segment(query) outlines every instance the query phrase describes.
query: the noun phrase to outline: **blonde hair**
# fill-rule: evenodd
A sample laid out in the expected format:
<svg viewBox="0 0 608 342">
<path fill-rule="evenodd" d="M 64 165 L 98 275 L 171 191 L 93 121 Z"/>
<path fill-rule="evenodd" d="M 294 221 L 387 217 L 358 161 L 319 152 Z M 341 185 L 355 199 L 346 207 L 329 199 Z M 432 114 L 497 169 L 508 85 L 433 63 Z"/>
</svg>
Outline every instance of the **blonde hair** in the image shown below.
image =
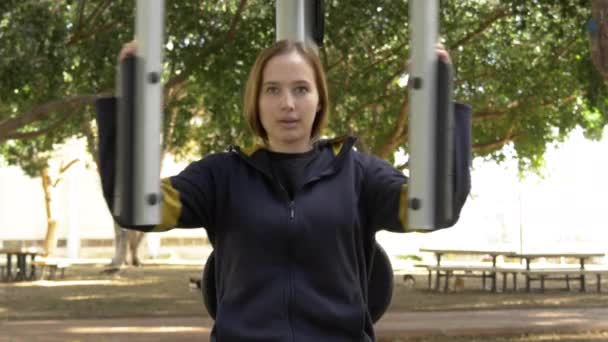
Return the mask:
<svg viewBox="0 0 608 342">
<path fill-rule="evenodd" d="M 321 62 L 315 51 L 311 48 L 302 43 L 288 40 L 281 40 L 260 52 L 250 72 L 245 88 L 244 103 L 243 107 L 246 121 L 249 128 L 254 135 L 267 143 L 267 134 L 261 123 L 259 109 L 259 98 L 263 77 L 263 71 L 268 61 L 275 56 L 296 52 L 305 59 L 314 70 L 316 86 L 319 96 L 319 110 L 316 114 L 313 124 L 310 137 L 312 141 L 316 141 L 327 124 L 328 116 L 329 101 L 328 90 L 325 73 Z"/>
</svg>

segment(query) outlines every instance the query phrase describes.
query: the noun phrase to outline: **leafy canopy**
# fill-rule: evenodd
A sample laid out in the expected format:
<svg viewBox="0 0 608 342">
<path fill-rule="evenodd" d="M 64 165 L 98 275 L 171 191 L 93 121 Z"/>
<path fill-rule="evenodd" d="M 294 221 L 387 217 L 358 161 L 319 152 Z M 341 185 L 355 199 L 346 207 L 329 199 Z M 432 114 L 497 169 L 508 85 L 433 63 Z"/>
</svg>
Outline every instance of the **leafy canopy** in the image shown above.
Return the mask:
<svg viewBox="0 0 608 342">
<path fill-rule="evenodd" d="M 575 126 L 581 126 L 589 138 L 598 139 L 607 121 L 608 98 L 605 84 L 591 62 L 586 24 L 590 17 L 590 0 L 562 2 L 543 0 L 526 1 L 466 0 L 462 1 L 441 1 L 441 40 L 451 53 L 456 73 L 456 100 L 473 105 L 473 141 L 476 155 L 499 161 L 506 159 L 502 146 L 512 143 L 522 170 L 541 167 L 546 145 L 562 141 Z M 25 170 L 35 170 L 39 165 L 34 163 L 68 137 L 87 136 L 93 153 L 95 144 L 92 104 L 97 97 L 112 94 L 115 80 L 116 57 L 122 45 L 133 38 L 134 0 L 71 1 L 3 0 L 0 4 L 0 141 L 0 152 L 9 163 L 21 165 Z M 167 2 L 165 66 L 165 122 L 163 134 L 165 150 L 187 159 L 224 149 L 231 143 L 250 144 L 252 139 L 245 129 L 241 106 L 244 83 L 257 52 L 274 41 L 274 2 L 267 0 L 229 0 L 207 1 L 181 0 Z M 400 148 L 407 150 L 407 88 L 403 86 L 409 52 L 408 31 L 408 5 L 406 0 L 326 0 L 326 43 L 320 53 L 328 74 L 332 108 L 328 136 L 350 133 L 360 136 L 359 147 L 388 159 Z"/>
</svg>

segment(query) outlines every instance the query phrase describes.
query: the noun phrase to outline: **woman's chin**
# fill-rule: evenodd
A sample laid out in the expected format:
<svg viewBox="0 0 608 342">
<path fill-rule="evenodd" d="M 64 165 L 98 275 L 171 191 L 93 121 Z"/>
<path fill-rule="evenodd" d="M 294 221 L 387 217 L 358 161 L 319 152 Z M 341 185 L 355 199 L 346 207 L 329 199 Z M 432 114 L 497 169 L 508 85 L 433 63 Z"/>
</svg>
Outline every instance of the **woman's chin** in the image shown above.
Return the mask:
<svg viewBox="0 0 608 342">
<path fill-rule="evenodd" d="M 308 147 L 311 140 L 306 138 L 306 135 L 298 134 L 295 132 L 291 132 L 289 133 L 284 133 L 274 139 L 271 139 L 271 145 L 278 145 L 284 147 L 293 147 L 298 150 L 302 147 Z M 272 144 L 273 140 L 277 144 Z"/>
</svg>

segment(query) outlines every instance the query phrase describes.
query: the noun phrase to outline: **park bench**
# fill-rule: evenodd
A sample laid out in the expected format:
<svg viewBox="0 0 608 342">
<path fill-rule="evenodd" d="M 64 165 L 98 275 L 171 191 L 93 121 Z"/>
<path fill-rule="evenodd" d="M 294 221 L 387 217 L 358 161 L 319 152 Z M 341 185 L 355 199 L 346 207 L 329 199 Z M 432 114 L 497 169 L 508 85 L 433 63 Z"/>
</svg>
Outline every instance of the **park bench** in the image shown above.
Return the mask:
<svg viewBox="0 0 608 342">
<path fill-rule="evenodd" d="M 449 281 L 450 277 L 455 276 L 462 278 L 482 278 L 482 288 L 486 289 L 487 280 L 491 280 L 491 291 L 497 292 L 497 268 L 500 264 L 498 262 L 499 257 L 507 257 L 513 255 L 513 251 L 502 249 L 482 249 L 426 248 L 419 248 L 420 252 L 433 253 L 436 263 L 432 264 L 418 265 L 428 269 L 429 288 L 432 288 L 431 283 L 432 274 L 435 273 L 435 290 L 440 290 L 440 282 L 441 278 L 445 278 L 444 288 L 445 292 L 449 290 Z M 461 262 L 458 261 L 446 263 L 444 256 L 451 255 L 457 257 L 465 257 L 478 256 L 482 261 L 473 261 L 469 260 Z"/>
<path fill-rule="evenodd" d="M 499 266 L 495 268 L 496 273 L 501 275 L 502 279 L 502 292 L 505 292 L 507 289 L 508 277 L 511 276 L 512 280 L 512 285 L 513 291 L 517 291 L 518 288 L 517 283 L 517 276 L 526 270 L 524 265 L 509 263 L 511 264 L 504 264 Z"/>
<path fill-rule="evenodd" d="M 48 279 L 53 280 L 57 279 L 57 274 L 59 270 L 60 274 L 60 279 L 63 279 L 65 276 L 65 270 L 71 265 L 67 262 L 62 260 L 56 259 L 46 258 L 44 259 L 37 259 L 32 262 L 33 270 L 32 276 L 37 279 L 40 280 L 44 279 L 45 271 L 48 270 L 49 274 Z"/>
<path fill-rule="evenodd" d="M 522 273 L 526 278 L 526 291 L 530 291 L 532 282 L 540 281 L 540 290 L 545 291 L 545 281 L 550 280 L 562 280 L 566 282 L 566 288 L 570 291 L 570 280 L 579 281 L 581 292 L 587 291 L 585 281 L 586 275 L 595 274 L 598 280 L 598 291 L 601 291 L 601 275 L 608 272 L 606 266 L 589 264 L 589 259 L 604 257 L 606 253 L 597 251 L 566 251 L 564 252 L 545 252 L 519 253 L 515 256 L 525 260 L 526 268 Z M 568 263 L 552 264 L 536 263 L 536 267 L 532 266 L 533 260 L 538 259 L 544 260 L 550 258 L 563 260 L 568 259 L 578 259 L 578 263 Z"/>
<path fill-rule="evenodd" d="M 444 278 L 444 290 L 446 293 L 449 289 L 449 281 L 450 277 L 455 276 L 467 278 L 482 278 L 482 288 L 485 289 L 487 279 L 491 280 L 491 287 L 492 291 L 496 291 L 496 268 L 491 265 L 439 265 L 417 264 L 416 267 L 421 267 L 426 269 L 428 273 L 428 287 L 432 289 L 432 275 L 435 274 L 436 278 L 436 283 L 435 290 L 439 290 L 441 278 Z"/>
<path fill-rule="evenodd" d="M 526 277 L 526 290 L 531 291 L 531 282 L 540 282 L 540 289 L 543 293 L 545 289 L 545 281 L 554 280 L 565 281 L 567 290 L 571 290 L 570 281 L 579 281 L 580 291 L 582 292 L 586 291 L 586 275 L 595 275 L 597 283 L 596 286 L 597 292 L 601 292 L 601 277 L 603 274 L 608 275 L 608 268 L 587 268 L 583 269 L 576 267 L 554 267 L 552 268 L 535 268 L 521 271 Z"/>
</svg>

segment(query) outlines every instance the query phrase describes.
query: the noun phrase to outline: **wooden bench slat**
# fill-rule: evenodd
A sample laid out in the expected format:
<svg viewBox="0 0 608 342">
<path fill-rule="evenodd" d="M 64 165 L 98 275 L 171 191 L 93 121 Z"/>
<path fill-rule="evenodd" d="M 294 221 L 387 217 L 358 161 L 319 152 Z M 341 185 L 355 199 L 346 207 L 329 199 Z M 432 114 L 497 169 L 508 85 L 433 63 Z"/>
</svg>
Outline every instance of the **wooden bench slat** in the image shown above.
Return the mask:
<svg viewBox="0 0 608 342">
<path fill-rule="evenodd" d="M 608 273 L 608 270 L 592 269 L 587 269 L 573 268 L 569 269 L 559 268 L 544 269 L 540 269 L 534 268 L 536 269 L 524 270 L 523 269 L 522 273 L 533 274 L 578 274 L 576 275 L 585 274 L 589 274 Z"/>
</svg>

